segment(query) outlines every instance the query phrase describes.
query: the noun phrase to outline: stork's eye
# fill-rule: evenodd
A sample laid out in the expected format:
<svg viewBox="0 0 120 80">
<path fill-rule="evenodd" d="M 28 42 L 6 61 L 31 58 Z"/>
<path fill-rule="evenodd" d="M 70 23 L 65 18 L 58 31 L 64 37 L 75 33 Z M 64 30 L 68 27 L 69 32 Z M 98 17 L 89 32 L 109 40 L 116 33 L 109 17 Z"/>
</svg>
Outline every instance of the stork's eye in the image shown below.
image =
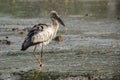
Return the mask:
<svg viewBox="0 0 120 80">
<path fill-rule="evenodd" d="M 54 12 L 52 15 L 53 18 L 56 18 L 57 16 Z"/>
</svg>

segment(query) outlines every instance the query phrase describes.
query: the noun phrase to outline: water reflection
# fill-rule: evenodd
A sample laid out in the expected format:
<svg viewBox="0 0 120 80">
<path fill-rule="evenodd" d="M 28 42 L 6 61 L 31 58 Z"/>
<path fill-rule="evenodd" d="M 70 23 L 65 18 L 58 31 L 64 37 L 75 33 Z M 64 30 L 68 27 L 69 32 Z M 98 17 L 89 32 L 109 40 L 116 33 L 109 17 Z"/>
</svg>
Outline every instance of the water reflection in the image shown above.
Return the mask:
<svg viewBox="0 0 120 80">
<path fill-rule="evenodd" d="M 112 14 L 113 17 L 120 16 L 120 9 L 119 4 L 120 6 L 120 2 L 119 0 L 113 1 L 109 0 L 111 1 L 106 0 L 98 1 L 92 1 L 70 0 L 63 0 L 65 1 L 61 0 L 34 0 L 36 1 L 28 0 L 0 0 L 0 12 L 0 16 L 2 16 L 1 14 L 6 14 L 14 16 L 12 17 L 23 18 L 34 18 L 39 17 L 48 16 L 49 11 L 53 10 L 53 9 L 58 11 L 58 12 L 64 16 L 67 15 L 83 15 L 90 14 L 93 16 L 91 17 L 98 18 L 104 18 L 111 17 Z"/>
</svg>

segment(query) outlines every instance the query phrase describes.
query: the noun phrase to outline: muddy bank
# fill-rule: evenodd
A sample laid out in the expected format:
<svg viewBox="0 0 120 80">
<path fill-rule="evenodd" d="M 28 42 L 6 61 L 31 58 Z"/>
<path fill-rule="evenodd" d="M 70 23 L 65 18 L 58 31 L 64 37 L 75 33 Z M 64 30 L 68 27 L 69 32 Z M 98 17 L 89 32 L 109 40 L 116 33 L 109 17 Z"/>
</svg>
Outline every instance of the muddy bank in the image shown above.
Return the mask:
<svg viewBox="0 0 120 80">
<path fill-rule="evenodd" d="M 2 54 L 0 71 L 1 73 L 1 78 L 5 79 L 8 78 L 13 78 L 13 80 L 16 80 L 16 78 L 22 80 L 26 80 L 26 79 L 30 80 L 34 79 L 39 80 L 42 78 L 45 80 L 50 80 L 51 78 L 54 80 L 67 80 L 71 79 L 76 80 L 74 79 L 90 80 L 89 78 L 91 78 L 91 80 L 113 80 L 114 79 L 119 80 L 119 58 L 120 52 L 118 47 L 116 48 L 107 47 L 101 48 L 95 47 L 91 47 L 91 49 L 86 47 L 80 47 L 77 49 L 66 50 L 64 49 L 55 49 L 55 48 L 48 50 L 50 49 L 45 50 L 43 58 L 44 63 L 43 74 L 44 75 L 40 75 L 42 74 L 39 70 L 39 66 L 37 62 L 33 56 L 31 51 L 21 52 L 22 51 L 12 52 L 13 51 L 5 52 Z M 37 50 L 37 55 L 38 57 L 40 53 Z"/>
<path fill-rule="evenodd" d="M 43 55 L 44 66 L 43 73 L 47 75 L 42 76 L 46 79 L 44 76 L 48 77 L 46 78 L 48 79 L 49 77 L 55 79 L 53 78 L 60 80 L 58 79 L 64 80 L 71 79 L 75 80 L 76 79 L 85 79 L 87 80 L 89 75 L 91 76 L 91 80 L 95 78 L 96 77 L 98 77 L 97 80 L 101 79 L 106 80 L 106 79 L 111 80 L 116 78 L 119 80 L 119 77 L 118 77 L 120 69 L 119 62 L 120 49 L 119 26 L 120 25 L 119 21 L 105 21 L 105 22 L 101 20 L 97 21 L 92 21 L 80 20 L 76 19 L 76 20 L 69 18 L 70 19 L 66 19 L 66 28 L 60 27 L 59 31 L 57 35 L 62 35 L 63 40 L 60 42 L 53 41 L 47 46 L 45 46 L 44 57 Z M 24 77 L 24 79 L 28 78 L 32 78 L 33 79 L 36 74 L 32 74 L 32 71 L 29 71 L 35 69 L 35 73 L 36 73 L 40 76 L 41 76 L 38 72 L 39 68 L 39 66 L 32 54 L 33 50 L 34 47 L 30 47 L 27 51 L 24 52 L 20 51 L 21 47 L 21 45 L 24 39 L 26 34 L 19 34 L 19 32 L 23 31 L 26 27 L 26 25 L 19 25 L 15 25 L 11 28 L 12 25 L 5 25 L 5 27 L 1 26 L 1 30 L 0 35 L 1 40 L 6 39 L 6 35 L 7 36 L 9 37 L 7 39 L 15 43 L 8 46 L 9 45 L 0 45 L 0 64 L 1 62 L 0 69 L 0 78 L 5 80 L 10 77 L 15 79 L 16 80 L 15 78 L 19 78 Z M 39 56 L 40 52 L 39 48 L 37 48 L 37 56 Z M 18 31 L 12 31 L 13 28 L 18 29 Z M 87 74 L 87 77 L 81 75 Z M 29 23 L 25 23 L 29 26 L 33 27 L 27 24 Z M 63 74 L 67 76 L 60 75 Z M 64 73 L 60 73 L 63 72 L 64 70 Z M 20 72 L 23 71 L 23 73 Z M 30 74 L 26 74 L 29 73 L 30 72 Z M 33 77 L 30 76 L 34 75 L 33 76 Z M 40 78 L 42 78 L 41 77 L 37 77 Z"/>
</svg>

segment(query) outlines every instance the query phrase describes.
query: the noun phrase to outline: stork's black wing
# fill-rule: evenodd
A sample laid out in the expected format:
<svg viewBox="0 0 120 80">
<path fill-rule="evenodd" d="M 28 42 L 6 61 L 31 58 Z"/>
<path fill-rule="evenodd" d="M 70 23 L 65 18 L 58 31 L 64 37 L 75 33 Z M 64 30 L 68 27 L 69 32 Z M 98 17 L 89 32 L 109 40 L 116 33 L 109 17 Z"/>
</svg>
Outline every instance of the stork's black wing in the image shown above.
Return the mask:
<svg viewBox="0 0 120 80">
<path fill-rule="evenodd" d="M 31 46 L 36 45 L 34 44 L 39 44 L 37 43 L 32 43 L 32 39 L 31 41 L 32 36 L 33 36 L 39 32 L 43 31 L 43 29 L 48 27 L 48 25 L 44 24 L 40 24 L 42 23 L 35 25 L 30 29 L 30 30 L 27 35 L 27 36 L 24 41 L 22 45 L 21 51 L 22 49 L 23 51 L 30 47 Z"/>
</svg>

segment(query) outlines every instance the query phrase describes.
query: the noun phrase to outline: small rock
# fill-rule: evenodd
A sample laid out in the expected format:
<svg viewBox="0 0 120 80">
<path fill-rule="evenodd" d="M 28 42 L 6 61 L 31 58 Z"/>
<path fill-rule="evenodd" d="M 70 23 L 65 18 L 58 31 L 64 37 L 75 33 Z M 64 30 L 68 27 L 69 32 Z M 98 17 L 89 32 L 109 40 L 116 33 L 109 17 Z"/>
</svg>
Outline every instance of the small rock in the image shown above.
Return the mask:
<svg viewBox="0 0 120 80">
<path fill-rule="evenodd" d="M 17 28 L 12 28 L 12 31 L 16 32 L 20 30 Z"/>
<path fill-rule="evenodd" d="M 26 34 L 22 31 L 18 33 L 22 35 L 24 34 Z"/>
<path fill-rule="evenodd" d="M 61 42 L 64 40 L 63 36 L 59 35 L 61 36 L 57 36 L 53 39 L 56 41 Z"/>
<path fill-rule="evenodd" d="M 4 38 L 8 39 L 10 37 L 7 36 Z"/>
</svg>

